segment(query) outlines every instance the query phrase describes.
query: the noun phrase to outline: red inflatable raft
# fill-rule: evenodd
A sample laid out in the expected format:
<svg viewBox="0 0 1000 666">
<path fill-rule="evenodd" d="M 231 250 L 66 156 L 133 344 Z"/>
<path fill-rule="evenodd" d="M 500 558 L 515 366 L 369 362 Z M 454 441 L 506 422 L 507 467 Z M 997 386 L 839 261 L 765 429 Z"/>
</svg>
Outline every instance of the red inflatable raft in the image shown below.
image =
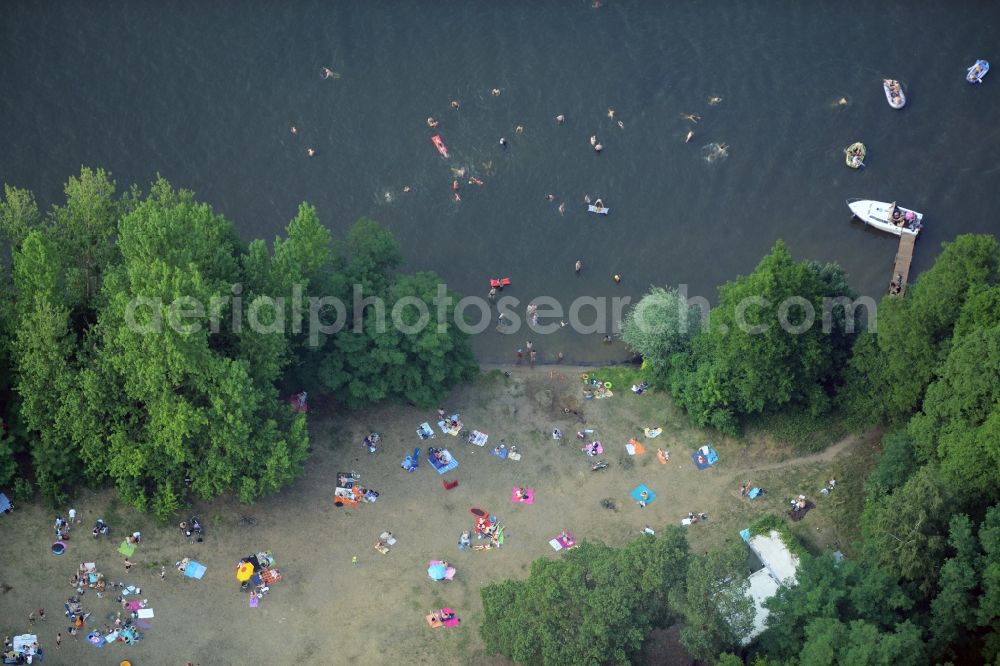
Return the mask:
<svg viewBox="0 0 1000 666">
<path fill-rule="evenodd" d="M 435 135 L 431 137 L 431 140 L 442 157 L 447 158 L 449 156 L 447 147 L 444 143 L 440 135 Z"/>
<path fill-rule="evenodd" d="M 511 284 L 511 280 L 508 278 L 504 278 L 500 279 L 490 279 L 490 286 L 494 288 L 502 288 Z"/>
</svg>

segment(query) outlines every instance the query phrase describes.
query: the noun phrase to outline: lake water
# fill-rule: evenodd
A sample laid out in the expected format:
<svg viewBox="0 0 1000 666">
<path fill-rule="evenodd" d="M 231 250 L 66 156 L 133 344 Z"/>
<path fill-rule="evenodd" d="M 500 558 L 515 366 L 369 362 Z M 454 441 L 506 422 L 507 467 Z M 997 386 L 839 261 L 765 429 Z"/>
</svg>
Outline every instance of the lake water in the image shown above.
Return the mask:
<svg viewBox="0 0 1000 666">
<path fill-rule="evenodd" d="M 402 243 L 407 269 L 432 269 L 460 293 L 486 295 L 490 277 L 511 277 L 507 293 L 522 300 L 548 294 L 567 304 L 576 296 L 640 296 L 651 284 L 688 285 L 689 292 L 714 299 L 716 285 L 750 271 L 779 237 L 797 257 L 842 263 L 858 291 L 878 297 L 888 285 L 897 239 L 853 224 L 844 201 L 851 196 L 895 201 L 925 213 L 926 229 L 917 247 L 914 271 L 928 268 L 942 243 L 961 233 L 998 231 L 995 193 L 1000 185 L 1000 73 L 973 87 L 964 81 L 964 70 L 978 57 L 1000 62 L 1000 7 L 994 2 L 609 1 L 595 10 L 589 0 L 558 2 L 4 2 L 0 7 L 0 180 L 34 190 L 43 205 L 60 201 L 62 183 L 83 164 L 111 170 L 122 189 L 135 181 L 145 187 L 157 172 L 198 195 L 235 222 L 246 239 L 279 234 L 302 200 L 310 201 L 338 236 L 363 215 L 391 227 Z M 592 362 L 626 357 L 624 347 L 566 329 L 537 340 L 541 360 L 563 351 L 568 362 Z M 482 361 L 508 361 L 527 336 L 501 336 L 491 327 L 473 343 Z M 884 76 L 902 80 L 909 100 L 905 110 L 889 109 L 880 84 Z M 867 169 L 857 172 L 844 167 L 842 149 L 857 139 L 868 145 Z M 452 168 L 466 167 L 484 186 L 462 185 L 460 204 L 451 199 Z M 428 116 L 436 116 L 452 157 L 442 160 L 429 140 Z M 606 217 L 586 213 L 583 196 L 602 197 L 612 213 Z M 717 143 L 729 144 L 728 158 L 709 160 Z M 606 148 L 597 156 L 588 143 L 595 133 Z M 334 69 L 340 78 L 321 79 L 321 67 Z M 578 278 L 572 268 L 578 257 L 586 267 Z M 701 116 L 695 125 L 680 114 Z"/>
</svg>

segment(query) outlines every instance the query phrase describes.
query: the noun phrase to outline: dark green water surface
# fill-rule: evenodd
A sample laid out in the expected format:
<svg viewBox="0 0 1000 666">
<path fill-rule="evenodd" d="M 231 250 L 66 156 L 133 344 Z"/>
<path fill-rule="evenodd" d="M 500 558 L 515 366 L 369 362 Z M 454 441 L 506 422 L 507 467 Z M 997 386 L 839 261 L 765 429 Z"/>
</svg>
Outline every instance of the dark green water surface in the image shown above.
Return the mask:
<svg viewBox="0 0 1000 666">
<path fill-rule="evenodd" d="M 157 172 L 190 189 L 234 221 L 247 239 L 279 234 L 301 200 L 310 201 L 338 236 L 363 215 L 390 226 L 402 243 L 408 269 L 433 269 L 461 293 L 486 295 L 488 278 L 509 276 L 514 285 L 505 292 L 523 300 L 548 294 L 567 304 L 576 296 L 638 296 L 652 284 L 687 284 L 690 292 L 714 299 L 716 285 L 751 270 L 778 237 L 799 257 L 842 263 L 858 291 L 878 297 L 889 280 L 897 239 L 851 223 L 846 197 L 892 200 L 925 213 L 926 230 L 916 247 L 915 272 L 930 266 L 941 242 L 965 232 L 996 232 L 1000 178 L 1000 72 L 974 87 L 964 81 L 964 71 L 977 57 L 1000 63 L 1000 6 L 993 2 L 615 1 L 595 10 L 587 0 L 558 2 L 5 2 L 0 5 L 0 180 L 36 191 L 43 206 L 61 200 L 61 184 L 83 164 L 110 169 L 122 188 L 136 181 L 145 187 Z M 542 360 L 562 350 L 569 362 L 624 358 L 625 348 L 566 328 L 537 342 Z M 474 342 L 483 361 L 509 361 L 526 336 L 501 336 L 491 327 Z M 842 148 L 857 139 L 869 146 L 868 168 L 857 173 L 843 166 Z M 881 78 L 901 79 L 910 102 L 901 112 L 886 105 Z M 452 168 L 464 167 L 483 180 L 482 188 L 463 183 L 461 204 L 451 200 Z M 428 116 L 437 117 L 452 157 L 441 159 L 429 141 Z M 612 211 L 607 218 L 586 213 L 583 195 L 601 196 Z M 728 158 L 710 160 L 716 143 L 729 144 Z M 600 156 L 589 148 L 594 133 L 606 147 Z M 336 70 L 340 78 L 322 80 L 321 67 Z M 682 112 L 702 116 L 698 125 L 682 119 Z M 586 266 L 579 278 L 572 269 L 578 257 Z"/>
</svg>

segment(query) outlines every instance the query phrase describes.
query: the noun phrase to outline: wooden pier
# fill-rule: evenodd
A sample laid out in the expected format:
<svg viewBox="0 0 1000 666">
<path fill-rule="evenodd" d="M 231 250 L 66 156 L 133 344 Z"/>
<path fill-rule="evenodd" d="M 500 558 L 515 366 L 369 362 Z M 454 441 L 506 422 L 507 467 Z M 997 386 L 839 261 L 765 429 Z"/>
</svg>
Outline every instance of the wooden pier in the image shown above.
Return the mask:
<svg viewBox="0 0 1000 666">
<path fill-rule="evenodd" d="M 913 255 L 913 252 L 917 236 L 912 234 L 903 233 L 901 234 L 892 274 L 891 281 L 899 284 L 899 291 L 897 295 L 902 296 L 905 292 L 908 281 L 908 275 Z"/>
</svg>

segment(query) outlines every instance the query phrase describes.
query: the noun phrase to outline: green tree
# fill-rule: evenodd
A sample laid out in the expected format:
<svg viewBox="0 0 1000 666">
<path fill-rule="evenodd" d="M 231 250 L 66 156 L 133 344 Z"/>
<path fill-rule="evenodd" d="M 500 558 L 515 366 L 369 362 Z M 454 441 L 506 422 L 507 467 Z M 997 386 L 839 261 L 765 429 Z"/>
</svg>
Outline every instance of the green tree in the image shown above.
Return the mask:
<svg viewBox="0 0 1000 666">
<path fill-rule="evenodd" d="M 982 655 L 986 663 L 995 663 L 1000 656 L 1000 507 L 995 504 L 988 509 L 984 519 L 980 526 L 978 536 L 983 554 L 981 562 L 981 588 L 976 615 L 978 625 L 984 629 L 985 637 Z"/>
<path fill-rule="evenodd" d="M 740 416 L 794 406 L 819 414 L 830 408 L 830 396 L 840 380 L 840 370 L 848 356 L 857 322 L 853 309 L 847 315 L 842 308 L 831 307 L 828 299 L 853 298 L 840 267 L 819 265 L 814 262 L 795 262 L 784 243 L 779 241 L 751 274 L 721 286 L 719 305 L 711 311 L 711 329 L 694 336 L 691 355 L 674 355 L 670 389 L 699 425 L 709 425 L 733 432 Z M 840 313 L 821 325 L 823 313 L 832 309 Z"/>
<path fill-rule="evenodd" d="M 945 361 L 938 369 L 938 377 L 927 389 L 922 412 L 915 415 L 908 426 L 924 459 L 939 460 L 942 471 L 964 498 L 994 499 L 1000 484 L 1000 322 L 988 328 L 977 328 L 955 341 Z"/>
<path fill-rule="evenodd" d="M 492 583 L 482 589 L 485 619 L 480 631 L 489 654 L 502 654 L 520 663 L 531 665 L 581 664 L 629 664 L 639 653 L 650 628 L 656 622 L 664 620 L 663 602 L 675 585 L 677 571 L 685 568 L 687 560 L 687 546 L 684 533 L 672 526 L 661 537 L 636 539 L 618 550 L 599 543 L 585 543 L 558 560 L 541 559 L 534 561 L 528 580 Z"/>
<path fill-rule="evenodd" d="M 905 429 L 884 435 L 882 443 L 882 452 L 879 458 L 878 465 L 871 473 L 866 482 L 866 493 L 872 502 L 877 502 L 901 486 L 921 467 L 916 452 L 913 439 Z"/>
<path fill-rule="evenodd" d="M 177 506 L 176 493 L 188 477 L 194 492 L 207 499 L 235 486 L 241 500 L 248 502 L 297 476 L 306 453 L 307 439 L 300 415 L 293 418 L 277 400 L 272 373 L 254 375 L 246 359 L 217 353 L 213 343 L 212 328 L 221 326 L 206 310 L 206 304 L 226 300 L 239 277 L 239 245 L 229 223 L 184 191 L 175 191 L 163 180 L 154 184 L 150 196 L 123 217 L 119 227 L 119 242 L 124 264 L 106 277 L 104 294 L 107 304 L 99 319 L 101 368 L 123 390 L 125 403 L 133 405 L 130 415 L 115 422 L 106 448 L 86 452 L 89 463 L 108 470 L 122 497 L 140 509 L 152 508 L 163 519 Z"/>
<path fill-rule="evenodd" d="M 681 643 L 695 658 L 706 661 L 714 659 L 722 652 L 739 647 L 752 630 L 755 614 L 753 601 L 748 594 L 749 585 L 745 573 L 746 548 L 740 543 L 726 549 L 711 551 L 703 556 L 693 558 L 687 570 L 685 589 L 671 595 L 672 606 L 683 616 L 684 624 L 680 636 Z"/>
<path fill-rule="evenodd" d="M 653 377 L 658 378 L 663 376 L 670 366 L 670 359 L 674 354 L 689 351 L 691 338 L 700 327 L 702 311 L 697 307 L 689 305 L 685 297 L 676 290 L 653 287 L 624 318 L 621 329 L 622 338 L 631 349 L 642 356 Z"/>
<path fill-rule="evenodd" d="M 877 351 L 868 348 L 852 358 L 848 384 L 850 394 L 844 401 L 856 409 L 858 420 L 870 422 L 889 420 L 904 421 L 920 406 L 925 390 L 932 380 L 938 365 L 947 353 L 947 347 L 966 300 L 980 290 L 997 282 L 1000 262 L 1000 246 L 994 237 L 986 235 L 960 235 L 951 243 L 945 243 L 941 254 L 930 269 L 919 277 L 903 298 L 883 298 L 878 311 Z"/>
<path fill-rule="evenodd" d="M 943 563 L 938 581 L 939 590 L 931 605 L 933 621 L 931 625 L 932 641 L 939 653 L 964 636 L 969 636 L 977 624 L 975 614 L 969 611 L 977 606 L 976 591 L 978 587 L 982 553 L 978 541 L 975 537 L 971 520 L 965 514 L 955 514 L 949 522 L 949 544 L 954 554 Z"/>
<path fill-rule="evenodd" d="M 881 501 L 868 503 L 861 519 L 861 528 L 868 554 L 881 569 L 890 575 L 914 582 L 925 595 L 932 589 L 947 546 L 946 530 L 951 508 L 951 491 L 934 468 L 925 465 L 902 486 Z"/>
<path fill-rule="evenodd" d="M 438 295 L 439 278 L 432 273 L 401 275 L 391 272 L 400 262 L 398 245 L 392 235 L 372 221 L 363 219 L 352 228 L 346 243 L 345 267 L 331 284 L 332 292 L 346 302 L 347 327 L 325 343 L 319 365 L 322 385 L 350 407 L 361 407 L 386 398 L 410 402 L 422 407 L 436 405 L 455 383 L 472 377 L 477 368 L 466 333 L 456 326 L 454 318 L 457 295 L 449 291 Z"/>
</svg>

